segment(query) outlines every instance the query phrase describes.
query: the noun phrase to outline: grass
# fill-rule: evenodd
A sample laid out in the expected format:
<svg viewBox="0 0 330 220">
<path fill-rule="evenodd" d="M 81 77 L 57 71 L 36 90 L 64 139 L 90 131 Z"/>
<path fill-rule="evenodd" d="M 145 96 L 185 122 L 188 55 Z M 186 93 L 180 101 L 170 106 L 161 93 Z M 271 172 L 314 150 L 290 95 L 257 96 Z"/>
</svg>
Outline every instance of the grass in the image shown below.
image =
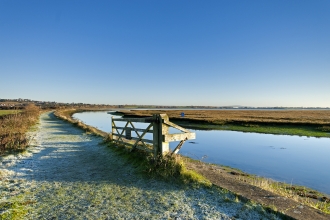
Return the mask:
<svg viewBox="0 0 330 220">
<path fill-rule="evenodd" d="M 18 110 L 0 110 L 0 117 L 3 116 L 11 114 L 16 114 L 22 111 Z"/>
<path fill-rule="evenodd" d="M 330 199 L 323 194 L 319 192 L 309 188 L 302 186 L 295 185 L 279 182 L 269 179 L 252 175 L 238 175 L 238 179 L 241 181 L 247 182 L 253 185 L 285 197 L 290 198 L 298 202 L 314 208 L 319 210 L 327 214 L 330 214 Z M 240 173 L 244 173 L 241 170 Z"/>
<path fill-rule="evenodd" d="M 72 118 L 72 115 L 79 112 L 85 111 L 86 110 L 74 109 L 62 109 L 60 110 L 56 110 L 54 114 L 55 114 L 55 116 L 61 119 L 69 122 L 78 127 L 79 127 L 87 132 L 92 133 L 96 135 L 108 138 L 108 133 L 107 133 L 96 128 L 91 126 L 86 125 L 80 121 Z"/>
<path fill-rule="evenodd" d="M 82 111 L 75 109 L 65 109 L 61 110 L 57 110 L 55 113 L 56 116 L 73 124 L 79 127 L 88 132 L 104 137 L 104 143 L 113 149 L 122 157 L 126 159 L 129 163 L 133 163 L 138 169 L 142 173 L 149 175 L 150 177 L 159 178 L 166 180 L 177 182 L 186 183 L 191 183 L 195 185 L 201 185 L 209 186 L 212 184 L 206 178 L 194 171 L 186 169 L 183 161 L 180 155 L 173 155 L 175 156 L 166 155 L 158 157 L 156 161 L 153 156 L 153 155 L 146 152 L 141 151 L 137 149 L 132 152 L 130 148 L 125 147 L 121 145 L 115 144 L 112 142 L 110 136 L 106 133 L 99 130 L 91 126 L 86 125 L 79 121 L 72 118 L 73 114 Z"/>
<path fill-rule="evenodd" d="M 204 130 L 225 130 L 236 131 L 247 132 L 260 133 L 269 134 L 288 135 L 292 135 L 312 137 L 330 137 L 330 130 L 328 126 L 310 125 L 288 124 L 287 125 L 283 124 L 276 124 L 272 125 L 262 124 L 231 124 L 229 123 L 224 125 L 206 124 L 203 123 L 199 124 L 195 124 L 187 122 L 174 121 L 174 122 L 186 128 Z"/>
<path fill-rule="evenodd" d="M 5 115 L 0 118 L 0 155 L 8 152 L 15 151 L 21 151 L 25 149 L 29 144 L 29 139 L 26 134 L 28 130 L 36 123 L 39 117 L 39 108 L 33 105 L 27 105 L 24 110 L 20 112 L 16 111 L 15 113 Z"/>
<path fill-rule="evenodd" d="M 166 113 L 171 119 L 188 120 L 196 122 L 205 122 L 215 124 L 240 123 L 278 124 L 304 124 L 325 125 L 330 126 L 330 110 L 294 110 L 272 111 L 250 110 L 184 110 L 185 116 L 183 119 L 181 116 L 182 111 L 176 110 L 134 110 L 128 111 L 122 110 L 124 111 L 118 111 L 128 116 L 150 116 L 153 114 Z"/>
<path fill-rule="evenodd" d="M 142 173 L 154 178 L 160 178 L 168 181 L 172 181 L 185 184 L 189 183 L 194 186 L 199 186 L 201 185 L 209 187 L 213 184 L 207 179 L 193 170 L 189 170 L 185 167 L 184 160 L 192 160 L 194 159 L 183 157 L 176 155 L 173 157 L 167 155 L 154 160 L 153 156 L 138 150 L 131 152 L 129 149 L 119 145 L 116 145 L 108 139 L 104 142 L 110 147 L 116 151 L 118 155 L 126 159 L 128 162 L 133 164 Z M 307 205 L 315 208 L 325 213 L 330 214 L 330 202 L 328 198 L 316 191 L 301 186 L 293 186 L 288 184 L 276 182 L 268 179 L 246 174 L 239 170 L 230 168 L 224 168 L 233 172 L 243 181 L 283 196 L 290 198 Z M 311 136 L 324 137 L 330 137 L 323 134 L 328 131 L 328 127 L 325 125 L 304 125 L 284 124 L 273 127 L 264 124 L 246 123 L 240 125 L 230 124 L 217 124 L 205 125 L 205 123 L 200 123 L 198 126 L 208 129 L 233 130 L 237 130 L 245 132 L 257 132 L 264 133 L 285 134 Z M 62 117 L 70 117 L 78 110 L 66 110 L 66 113 L 62 113 Z M 238 202 L 239 198 L 232 199 L 228 199 L 228 201 Z M 320 128 L 324 129 L 326 131 L 320 131 Z M 271 207 L 274 211 L 277 207 Z M 80 125 L 73 121 L 75 123 L 80 127 L 83 125 Z M 180 125 L 189 124 L 185 122 Z M 83 126 L 82 128 L 86 130 Z"/>
<path fill-rule="evenodd" d="M 157 178 L 168 181 L 186 184 L 190 184 L 194 186 L 198 186 L 202 185 L 208 187 L 212 185 L 211 182 L 201 175 L 196 172 L 192 170 L 188 170 L 185 165 L 183 158 L 179 155 L 166 155 L 158 157 L 155 161 L 153 155 L 143 151 L 137 150 L 131 151 L 127 148 L 123 146 L 115 144 L 111 141 L 105 140 L 105 144 L 112 148 L 118 155 L 123 158 L 136 167 L 138 171 L 152 178 Z"/>
</svg>

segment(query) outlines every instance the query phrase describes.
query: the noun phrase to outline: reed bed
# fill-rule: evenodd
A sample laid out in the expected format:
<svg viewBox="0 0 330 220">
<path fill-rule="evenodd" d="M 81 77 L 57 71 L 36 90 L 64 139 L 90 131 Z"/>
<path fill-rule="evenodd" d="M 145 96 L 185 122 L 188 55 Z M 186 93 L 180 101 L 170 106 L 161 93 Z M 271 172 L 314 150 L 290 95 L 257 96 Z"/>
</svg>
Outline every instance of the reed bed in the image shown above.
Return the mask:
<svg viewBox="0 0 330 220">
<path fill-rule="evenodd" d="M 25 149 L 29 144 L 29 139 L 26 133 L 30 127 L 34 125 L 38 121 L 39 115 L 39 108 L 32 104 L 25 107 L 25 109 L 21 112 L 17 112 L 13 114 L 9 114 L 4 116 L 0 118 L 0 156 L 7 152 L 12 151 L 20 151 Z"/>
<path fill-rule="evenodd" d="M 279 124 L 300 124 L 319 125 L 324 126 L 324 130 L 330 129 L 330 110 L 261 110 L 129 110 L 117 111 L 127 116 L 140 117 L 151 116 L 152 114 L 165 113 L 172 119 L 189 120 L 197 122 L 202 122 L 218 124 L 235 123 L 252 123 Z M 181 118 L 181 112 L 184 112 L 185 116 Z"/>
</svg>

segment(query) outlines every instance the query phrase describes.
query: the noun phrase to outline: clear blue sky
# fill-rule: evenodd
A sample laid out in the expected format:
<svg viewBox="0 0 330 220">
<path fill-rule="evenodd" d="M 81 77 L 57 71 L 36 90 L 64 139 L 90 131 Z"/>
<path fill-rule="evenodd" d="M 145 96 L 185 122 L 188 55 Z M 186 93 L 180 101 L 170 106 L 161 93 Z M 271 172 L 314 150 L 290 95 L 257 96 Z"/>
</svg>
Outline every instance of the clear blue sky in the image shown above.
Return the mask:
<svg viewBox="0 0 330 220">
<path fill-rule="evenodd" d="M 27 98 L 46 101 L 116 104 L 191 105 L 204 105 L 221 106 L 225 105 L 330 107 L 330 0 L 282 0 L 270 1 L 222 0 L 208 1 L 178 0 L 126 0 L 88 1 L 78 0 L 52 1 L 0 0 L 0 98 Z"/>
</svg>

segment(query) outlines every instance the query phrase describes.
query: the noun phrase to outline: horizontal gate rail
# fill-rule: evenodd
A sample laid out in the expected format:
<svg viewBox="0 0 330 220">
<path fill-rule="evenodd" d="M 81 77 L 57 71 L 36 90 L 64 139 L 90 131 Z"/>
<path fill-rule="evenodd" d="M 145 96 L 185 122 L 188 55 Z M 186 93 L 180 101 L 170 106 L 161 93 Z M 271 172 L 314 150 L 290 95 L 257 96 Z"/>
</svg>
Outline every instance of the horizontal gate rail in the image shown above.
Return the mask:
<svg viewBox="0 0 330 220">
<path fill-rule="evenodd" d="M 140 139 L 135 137 L 131 137 L 130 139 L 135 140 L 142 140 L 144 142 L 153 144 L 152 143 L 154 142 L 152 140 L 146 139 Z M 121 135 L 115 134 L 112 135 L 116 136 L 120 136 Z"/>
<path fill-rule="evenodd" d="M 146 130 L 144 129 L 135 128 L 134 130 L 138 131 L 143 132 Z M 125 128 L 123 127 L 115 127 L 116 129 L 120 129 L 121 130 Z M 153 133 L 153 130 L 149 130 L 149 131 L 146 132 L 148 133 Z"/>
<path fill-rule="evenodd" d="M 146 123 L 150 123 L 154 121 L 154 118 L 150 117 L 146 118 L 113 118 L 114 121 L 126 121 L 137 122 Z"/>
</svg>

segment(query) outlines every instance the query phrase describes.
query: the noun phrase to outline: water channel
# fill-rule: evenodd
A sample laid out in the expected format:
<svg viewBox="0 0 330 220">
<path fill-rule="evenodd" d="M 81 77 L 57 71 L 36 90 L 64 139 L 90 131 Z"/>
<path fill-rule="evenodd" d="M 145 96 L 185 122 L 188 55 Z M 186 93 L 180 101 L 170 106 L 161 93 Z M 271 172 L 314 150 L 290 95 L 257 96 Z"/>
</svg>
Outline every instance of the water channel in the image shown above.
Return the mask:
<svg viewBox="0 0 330 220">
<path fill-rule="evenodd" d="M 196 140 L 188 141 L 184 144 L 179 153 L 186 156 L 206 162 L 228 166 L 239 169 L 245 172 L 273 179 L 279 181 L 308 187 L 330 195 L 330 162 L 329 158 L 330 152 L 330 138 L 319 138 L 299 136 L 279 135 L 251 133 L 247 133 L 232 131 L 222 131 L 214 130 L 210 131 L 192 130 L 196 135 Z M 74 114 L 75 118 L 80 120 L 87 124 L 107 132 L 111 132 L 111 119 L 112 115 L 105 112 L 84 112 Z M 138 128 L 145 128 L 147 124 L 139 123 Z M 176 143 L 170 143 L 170 147 L 174 148 Z M 169 133 L 178 133 L 173 128 Z M 144 138 L 153 139 L 149 135 Z"/>
</svg>

